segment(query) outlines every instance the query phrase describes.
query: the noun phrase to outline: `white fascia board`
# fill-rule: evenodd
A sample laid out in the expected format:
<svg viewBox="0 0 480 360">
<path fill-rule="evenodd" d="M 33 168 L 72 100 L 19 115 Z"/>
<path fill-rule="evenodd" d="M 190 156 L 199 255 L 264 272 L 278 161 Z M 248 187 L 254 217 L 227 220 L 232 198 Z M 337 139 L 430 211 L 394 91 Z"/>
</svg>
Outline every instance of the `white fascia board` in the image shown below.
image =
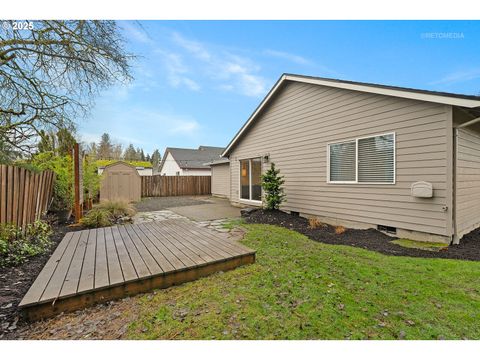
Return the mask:
<svg viewBox="0 0 480 360">
<path fill-rule="evenodd" d="M 299 77 L 291 75 L 286 75 L 284 79 L 293 81 L 325 86 L 345 89 L 364 92 L 411 99 L 429 102 L 472 108 L 479 107 L 480 105 L 480 100 L 477 100 L 458 98 L 440 95 L 420 93 L 405 90 L 391 89 L 367 85 L 353 84 L 310 78 Z"/>
</svg>

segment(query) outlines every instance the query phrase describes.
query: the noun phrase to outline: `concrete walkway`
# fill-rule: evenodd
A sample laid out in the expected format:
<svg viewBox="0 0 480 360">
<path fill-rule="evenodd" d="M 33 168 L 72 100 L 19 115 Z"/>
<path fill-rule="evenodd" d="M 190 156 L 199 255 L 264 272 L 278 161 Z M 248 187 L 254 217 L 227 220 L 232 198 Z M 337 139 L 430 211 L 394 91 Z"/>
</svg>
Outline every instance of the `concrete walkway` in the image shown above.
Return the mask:
<svg viewBox="0 0 480 360">
<path fill-rule="evenodd" d="M 229 218 L 240 218 L 240 208 L 234 207 L 230 203 L 227 199 L 217 198 L 211 197 L 213 198 L 208 199 L 209 203 L 189 206 L 173 207 L 169 208 L 171 211 L 195 221 L 205 221 L 222 219 Z"/>
</svg>

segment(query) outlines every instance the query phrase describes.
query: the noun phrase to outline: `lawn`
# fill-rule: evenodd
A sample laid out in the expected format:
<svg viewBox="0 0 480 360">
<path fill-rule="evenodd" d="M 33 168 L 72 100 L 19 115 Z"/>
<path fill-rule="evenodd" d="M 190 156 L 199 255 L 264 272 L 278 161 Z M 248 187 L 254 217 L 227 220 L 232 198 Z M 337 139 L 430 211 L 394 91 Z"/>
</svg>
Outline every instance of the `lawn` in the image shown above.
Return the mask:
<svg viewBox="0 0 480 360">
<path fill-rule="evenodd" d="M 389 256 L 353 247 L 323 244 L 315 242 L 296 232 L 271 225 L 243 225 L 247 231 L 243 244 L 257 250 L 257 263 L 228 272 L 216 274 L 200 280 L 157 292 L 155 296 L 145 295 L 140 300 L 140 315 L 129 327 L 128 337 L 138 339 L 443 339 L 480 339 L 480 263 L 460 260 L 429 259 Z"/>
</svg>

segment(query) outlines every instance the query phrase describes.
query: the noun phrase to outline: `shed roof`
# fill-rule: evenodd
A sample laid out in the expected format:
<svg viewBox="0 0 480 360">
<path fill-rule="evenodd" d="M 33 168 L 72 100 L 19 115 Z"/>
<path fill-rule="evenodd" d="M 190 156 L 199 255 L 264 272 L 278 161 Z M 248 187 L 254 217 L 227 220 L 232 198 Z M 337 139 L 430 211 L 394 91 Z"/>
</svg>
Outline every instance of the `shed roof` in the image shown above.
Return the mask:
<svg viewBox="0 0 480 360">
<path fill-rule="evenodd" d="M 350 81 L 337 79 L 291 74 L 285 73 L 279 79 L 242 127 L 237 133 L 225 149 L 221 156 L 227 156 L 246 130 L 250 126 L 257 116 L 280 89 L 284 83 L 289 81 L 307 83 L 311 84 L 351 90 L 378 94 L 443 104 L 463 107 L 466 108 L 476 108 L 480 107 L 480 96 L 450 93 L 386 85 L 370 83 Z"/>
</svg>

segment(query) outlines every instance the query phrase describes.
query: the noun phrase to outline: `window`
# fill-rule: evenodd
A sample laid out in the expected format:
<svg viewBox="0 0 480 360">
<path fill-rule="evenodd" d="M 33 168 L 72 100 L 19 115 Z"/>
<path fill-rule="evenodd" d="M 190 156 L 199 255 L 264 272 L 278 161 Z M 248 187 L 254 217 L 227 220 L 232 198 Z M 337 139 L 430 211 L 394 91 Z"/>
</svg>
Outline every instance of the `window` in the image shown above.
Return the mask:
<svg viewBox="0 0 480 360">
<path fill-rule="evenodd" d="M 261 201 L 261 158 L 255 158 L 251 159 L 240 160 L 240 198 L 244 200 Z"/>
<path fill-rule="evenodd" d="M 339 143 L 330 145 L 330 181 L 335 182 L 356 182 L 356 143 L 354 140 L 353 142 Z"/>
<path fill-rule="evenodd" d="M 330 183 L 368 183 L 391 184 L 395 184 L 395 133 L 389 133 L 380 135 L 356 139 L 328 145 L 328 178 Z"/>
</svg>

